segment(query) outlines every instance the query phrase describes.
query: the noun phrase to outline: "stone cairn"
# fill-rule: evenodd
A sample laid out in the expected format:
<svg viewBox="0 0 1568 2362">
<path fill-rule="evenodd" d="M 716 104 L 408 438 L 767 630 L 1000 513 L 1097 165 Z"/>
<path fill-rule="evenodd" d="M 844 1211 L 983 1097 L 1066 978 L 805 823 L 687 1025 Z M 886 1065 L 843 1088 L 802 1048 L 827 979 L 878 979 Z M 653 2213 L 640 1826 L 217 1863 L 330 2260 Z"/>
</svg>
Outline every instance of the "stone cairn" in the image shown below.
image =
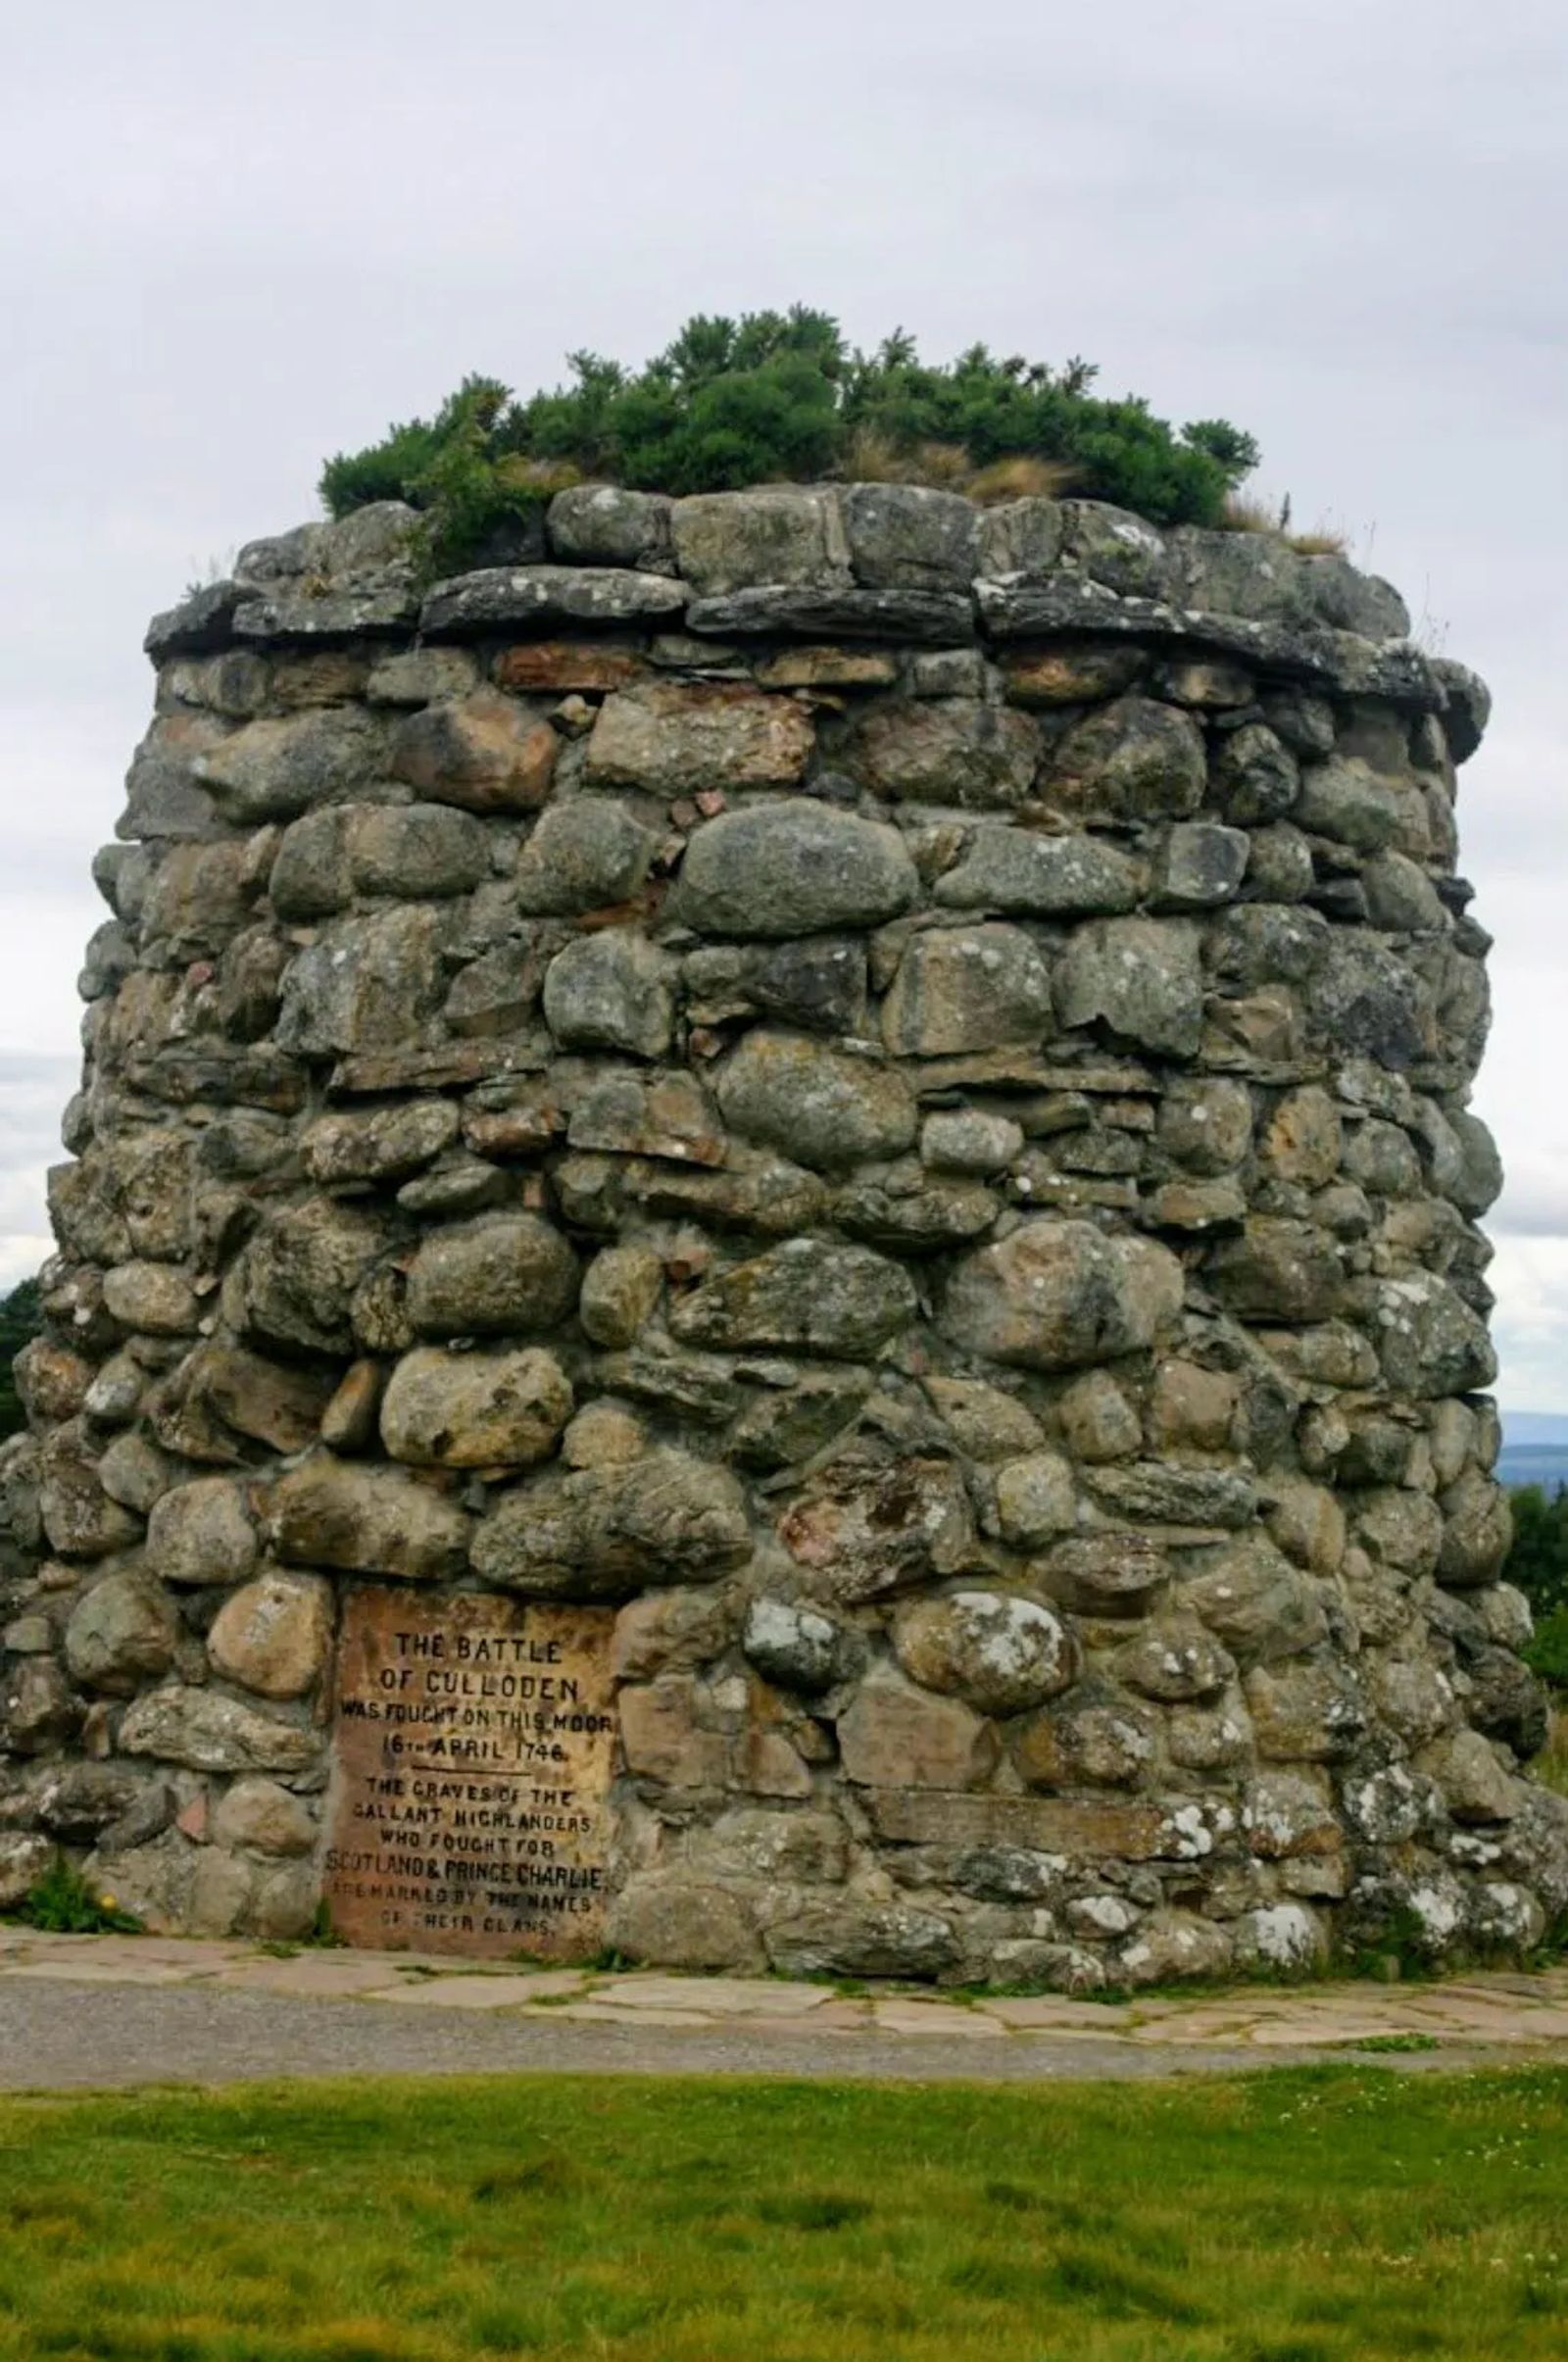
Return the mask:
<svg viewBox="0 0 1568 2362">
<path fill-rule="evenodd" d="M 985 512 L 951 494 L 877 483 L 669 499 L 594 486 L 563 492 L 509 563 L 419 588 L 407 511 L 383 506 L 260 543 L 150 629 L 158 707 L 96 878 L 113 911 L 86 956 L 85 1083 L 67 1112 L 42 1335 L 18 1364 L 31 1428 L 0 1453 L 0 1901 L 15 1902 L 61 1846 L 157 1928 L 291 1936 L 318 1903 L 336 1616 L 351 1584 L 612 1605 L 618 1724 L 608 1941 L 648 1961 L 1082 1987 L 1291 1967 L 1390 1943 L 1438 1956 L 1529 1948 L 1568 1904 L 1568 1807 L 1529 1779 L 1544 1701 L 1516 1653 L 1530 1619 L 1507 1585 L 1481 1215 L 1499 1186 L 1494 1146 L 1465 1104 L 1486 1032 L 1485 936 L 1455 873 L 1454 775 L 1487 718 L 1479 680 L 1417 650 L 1390 586 L 1267 536 L 1154 529 L 1103 505 L 1028 499 Z"/>
</svg>

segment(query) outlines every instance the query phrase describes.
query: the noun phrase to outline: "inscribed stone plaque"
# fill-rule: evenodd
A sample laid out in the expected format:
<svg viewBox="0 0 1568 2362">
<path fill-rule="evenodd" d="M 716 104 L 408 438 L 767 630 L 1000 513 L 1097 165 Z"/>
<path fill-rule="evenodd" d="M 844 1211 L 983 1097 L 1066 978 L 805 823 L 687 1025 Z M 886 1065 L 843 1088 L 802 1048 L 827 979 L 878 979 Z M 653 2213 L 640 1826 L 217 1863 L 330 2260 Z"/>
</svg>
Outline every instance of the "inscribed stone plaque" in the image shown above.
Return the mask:
<svg viewBox="0 0 1568 2362">
<path fill-rule="evenodd" d="M 346 1601 L 337 1671 L 333 1788 L 324 1890 L 333 1927 L 348 1943 L 498 1957 L 523 1952 L 563 1960 L 588 1956 L 601 1947 L 609 1838 L 608 1794 L 615 1730 L 609 1658 L 612 1611 L 527 1603 L 484 1594 L 431 1599 L 382 1586 L 352 1591 Z"/>
</svg>

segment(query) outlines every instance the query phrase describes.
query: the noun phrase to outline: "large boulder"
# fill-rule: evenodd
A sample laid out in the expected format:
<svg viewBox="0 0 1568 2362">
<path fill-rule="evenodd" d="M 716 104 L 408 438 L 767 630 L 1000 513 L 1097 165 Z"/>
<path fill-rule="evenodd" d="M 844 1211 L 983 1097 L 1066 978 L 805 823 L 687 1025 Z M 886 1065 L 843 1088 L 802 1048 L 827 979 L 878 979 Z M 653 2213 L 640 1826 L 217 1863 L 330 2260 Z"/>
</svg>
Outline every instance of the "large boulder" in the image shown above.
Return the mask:
<svg viewBox="0 0 1568 2362">
<path fill-rule="evenodd" d="M 82 1703 L 60 1665 L 48 1656 L 28 1655 L 12 1659 L 0 1679 L 0 1747 L 18 1756 L 46 1755 L 76 1735 L 82 1721 Z"/>
<path fill-rule="evenodd" d="M 373 805 L 354 814 L 348 834 L 349 869 L 355 889 L 364 894 L 418 901 L 465 894 L 482 882 L 489 872 L 491 848 L 487 832 L 473 815 L 439 803 L 416 803 L 403 806 Z"/>
<path fill-rule="evenodd" d="M 80 1421 L 74 1420 L 61 1425 L 43 1440 L 39 1456 L 38 1505 L 43 1531 L 51 1550 L 65 1558 L 97 1559 L 132 1546 L 141 1536 L 141 1520 L 106 1494 L 98 1475 L 96 1456 Z"/>
<path fill-rule="evenodd" d="M 1379 1353 L 1387 1383 L 1396 1391 L 1426 1400 L 1465 1394 L 1488 1385 L 1496 1374 L 1496 1360 L 1484 1321 L 1444 1279 L 1428 1271 L 1382 1282 L 1376 1314 Z"/>
<path fill-rule="evenodd" d="M 513 882 L 517 909 L 532 914 L 570 914 L 616 906 L 636 894 L 646 879 L 659 840 L 625 806 L 609 797 L 583 796 L 543 812 L 518 860 Z"/>
<path fill-rule="evenodd" d="M 1095 1469 L 1088 1476 L 1089 1489 L 1101 1506 L 1117 1517 L 1140 1525 L 1237 1528 L 1249 1525 L 1257 1508 L 1257 1489 L 1250 1476 L 1238 1468 L 1188 1466 L 1166 1459 L 1153 1459 Z"/>
<path fill-rule="evenodd" d="M 243 828 L 265 821 L 293 818 L 312 805 L 335 799 L 373 780 L 385 758 L 385 739 L 379 720 L 352 708 L 337 707 L 250 721 L 195 760 L 192 768 L 227 820 Z"/>
<path fill-rule="evenodd" d="M 1396 784 L 1379 776 L 1360 759 L 1337 756 L 1305 768 L 1293 812 L 1300 825 L 1315 834 L 1337 840 L 1365 854 L 1375 854 L 1395 842 L 1400 833 L 1405 808 Z"/>
<path fill-rule="evenodd" d="M 1236 1673 L 1235 1659 L 1193 1615 L 1180 1611 L 1147 1622 L 1139 1633 L 1116 1651 L 1112 1668 L 1118 1680 L 1128 1688 L 1163 1703 L 1180 1703 L 1214 1696 L 1225 1689 Z"/>
<path fill-rule="evenodd" d="M 1246 1677 L 1245 1694 L 1260 1757 L 1291 1762 L 1333 1760 L 1349 1754 L 1366 1734 L 1366 1708 L 1358 1682 L 1349 1667 L 1325 1650 L 1254 1667 Z"/>
<path fill-rule="evenodd" d="M 1247 826 L 1273 821 L 1296 807 L 1301 779 L 1296 756 L 1274 730 L 1261 722 L 1250 722 L 1227 733 L 1215 756 L 1214 778 L 1218 799 L 1229 819 Z M 1332 716 L 1328 731 L 1332 741 Z"/>
<path fill-rule="evenodd" d="M 915 1316 L 916 1301 L 912 1284 L 899 1265 L 867 1249 L 795 1238 L 704 1283 L 670 1307 L 669 1328 L 684 1343 L 726 1349 L 769 1348 L 814 1352 L 854 1358 L 874 1353 Z"/>
<path fill-rule="evenodd" d="M 649 1584 L 711 1580 L 750 1557 L 753 1542 L 741 1488 L 725 1470 L 675 1452 L 662 1452 L 632 1461 L 537 1479 L 506 1494 L 477 1529 L 473 1547 L 473 1567 L 482 1582 L 538 1598 L 625 1598 Z"/>
<path fill-rule="evenodd" d="M 608 1941 L 626 1959 L 676 1969 L 716 1971 L 755 1967 L 760 1963 L 753 1904 L 727 1887 L 675 1873 L 635 1872 L 608 1904 L 604 1930 Z"/>
<path fill-rule="evenodd" d="M 105 1308 L 124 1329 L 155 1337 L 177 1337 L 195 1332 L 201 1315 L 201 1303 L 184 1274 L 165 1264 L 137 1261 L 121 1265 L 104 1273 L 103 1298 Z"/>
<path fill-rule="evenodd" d="M 169 1594 L 147 1575 L 131 1571 L 111 1573 L 93 1585 L 74 1610 L 65 1630 L 65 1658 L 74 1681 L 85 1688 L 119 1696 L 131 1696 L 148 1681 L 162 1676 L 172 1664 L 179 1632 L 178 1619 Z"/>
<path fill-rule="evenodd" d="M 921 1588 L 973 1569 L 980 1557 L 969 1500 L 959 1470 L 948 1459 L 906 1455 L 891 1464 L 873 1451 L 851 1445 L 815 1471 L 778 1519 L 777 1536 L 814 1597 L 848 1606 Z"/>
<path fill-rule="evenodd" d="M 747 1658 L 770 1684 L 810 1695 L 828 1690 L 842 1677 L 852 1659 L 852 1636 L 834 1619 L 810 1607 L 780 1599 L 762 1598 L 754 1601 L 747 1615 L 742 1642 Z"/>
<path fill-rule="evenodd" d="M 865 944 L 852 933 L 768 942 L 710 944 L 687 954 L 682 963 L 689 1018 L 697 1025 L 758 1015 L 825 1035 L 866 1035 L 867 962 Z M 780 884 L 775 877 L 771 887 L 776 900 Z"/>
<path fill-rule="evenodd" d="M 318 1578 L 271 1569 L 226 1598 L 208 1633 L 208 1652 L 214 1669 L 220 1677 L 260 1696 L 280 1699 L 301 1697 L 314 1688 L 325 1669 L 333 1633 L 333 1605 L 330 1586 Z"/>
<path fill-rule="evenodd" d="M 815 735 L 809 711 L 791 698 L 726 682 L 660 683 L 621 689 L 605 699 L 588 742 L 587 778 L 596 785 L 625 786 L 667 798 L 707 792 L 789 787 L 799 780 L 811 754 Z"/>
<path fill-rule="evenodd" d="M 1076 1525 L 1077 1509 L 1073 1472 L 1070 1462 L 1056 1452 L 1041 1451 L 1006 1458 L 994 1473 L 997 1525 L 1004 1542 L 1017 1549 L 1036 1549 Z"/>
<path fill-rule="evenodd" d="M 434 638 L 494 637 L 499 631 L 537 630 L 541 625 L 583 624 L 592 627 L 665 619 L 676 614 L 690 597 L 687 587 L 661 574 L 619 567 L 523 563 L 489 566 L 437 584 L 425 597 L 418 617 L 426 642 Z M 519 519 L 518 528 L 527 539 L 527 526 Z"/>
<path fill-rule="evenodd" d="M 948 1285 L 940 1321 L 945 1333 L 963 1349 L 993 1359 L 1044 1370 L 1066 1370 L 1110 1360 L 1151 1346 L 1180 1311 L 1183 1289 L 1182 1267 L 1168 1251 L 1148 1240 L 1109 1237 L 1086 1222 L 1044 1217 L 1022 1223 L 1004 1239 L 977 1250 L 958 1262 Z"/>
<path fill-rule="evenodd" d="M 539 930 L 525 928 L 462 966 L 452 981 L 443 1009 L 444 1022 L 453 1034 L 466 1038 L 526 1038 L 539 997 L 551 945 Z"/>
<path fill-rule="evenodd" d="M 124 1755 L 152 1757 L 199 1771 L 231 1773 L 267 1771 L 297 1773 L 315 1769 L 321 1753 L 319 1733 L 211 1690 L 170 1684 L 146 1693 L 127 1709 L 121 1726 L 120 1747 Z"/>
<path fill-rule="evenodd" d="M 580 937 L 556 955 L 544 976 L 543 994 L 544 1013 L 557 1042 L 566 1049 L 616 1051 L 655 1059 L 669 1048 L 672 1024 L 671 962 L 643 936 L 626 929 L 616 928 Z"/>
<path fill-rule="evenodd" d="M 308 1801 L 266 1776 L 245 1776 L 234 1781 L 220 1801 L 213 1818 L 213 1837 L 220 1844 L 272 1856 L 300 1856 L 313 1852 L 318 1832 L 318 1823 Z"/>
<path fill-rule="evenodd" d="M 285 1563 L 413 1580 L 451 1580 L 466 1569 L 471 1520 L 451 1496 L 396 1468 L 344 1462 L 320 1452 L 282 1475 L 272 1487 L 269 1504 L 269 1525 L 273 1550 Z"/>
<path fill-rule="evenodd" d="M 824 585 L 845 578 L 848 555 L 837 496 L 829 487 L 760 484 L 741 490 L 701 494 L 675 502 L 669 515 L 677 572 L 701 596 L 713 596 L 765 584 Z"/>
<path fill-rule="evenodd" d="M 918 880 L 912 860 L 895 828 L 806 800 L 754 806 L 716 818 L 695 831 L 689 841 L 672 909 L 680 922 L 701 932 L 723 936 L 789 938 L 880 923 L 904 911 L 917 898 Z"/>
<path fill-rule="evenodd" d="M 1207 1258 L 1207 1274 L 1215 1295 L 1227 1309 L 1245 1318 L 1288 1322 L 1324 1322 L 1341 1310 L 1345 1285 L 1343 1266 L 1333 1240 L 1309 1222 L 1274 1215 L 1248 1217 L 1238 1235 L 1219 1244 Z"/>
<path fill-rule="evenodd" d="M 154 1432 L 169 1449 L 205 1463 L 231 1464 L 246 1458 L 256 1444 L 282 1453 L 298 1452 L 313 1441 L 337 1380 L 319 1367 L 286 1364 L 246 1349 L 220 1333 L 202 1341 L 176 1370 L 170 1393 L 154 1414 Z"/>
<path fill-rule="evenodd" d="M 1088 1680 L 1056 1703 L 1050 1704 L 1016 1723 L 1009 1733 L 1009 1752 L 1018 1775 L 1029 1788 L 1047 1791 L 1090 1787 L 1136 1788 L 1145 1785 L 1154 1760 L 1157 1723 L 1146 1705 L 1120 1697 L 1109 1685 Z"/>
<path fill-rule="evenodd" d="M 557 494 L 550 504 L 546 521 L 550 549 L 557 558 L 582 565 L 599 565 L 652 572 L 674 572 L 670 522 L 673 504 L 667 497 L 606 484 L 573 485 Z"/>
<path fill-rule="evenodd" d="M 855 580 L 868 587 L 917 587 L 967 591 L 978 566 L 981 516 L 972 503 L 958 495 L 938 489 L 891 483 L 872 482 L 848 484 L 838 496 L 839 517 Z"/>
<path fill-rule="evenodd" d="M 560 742 L 548 723 L 524 704 L 488 690 L 463 700 L 431 705 L 409 715 L 398 727 L 392 755 L 392 772 L 431 799 L 482 814 L 532 811 L 542 804 L 548 794 Z"/>
<path fill-rule="evenodd" d="M 404 806 L 334 805 L 307 812 L 284 831 L 270 873 L 268 890 L 276 914 L 297 921 L 331 915 L 346 907 L 357 893 L 419 901 L 463 894 L 480 884 L 490 869 L 490 845 L 478 818 L 435 802 Z"/>
<path fill-rule="evenodd" d="M 1328 1636 L 1328 1621 L 1319 1585 L 1290 1562 L 1265 1537 L 1254 1533 L 1205 1555 L 1201 1568 L 1183 1582 L 1179 1603 L 1198 1617 L 1242 1664 L 1266 1663 L 1313 1648 Z"/>
<path fill-rule="evenodd" d="M 464 1353 L 426 1346 L 404 1356 L 394 1370 L 381 1404 L 380 1429 L 386 1450 L 395 1460 L 433 1466 L 488 1468 L 530 1465 L 552 1452 L 573 1408 L 572 1386 L 553 1353 L 539 1349 Z"/>
<path fill-rule="evenodd" d="M 439 1009 L 445 988 L 441 915 L 436 906 L 408 905 L 332 920 L 291 960 L 284 974 L 276 1039 L 280 1046 L 308 1058 L 326 1058 L 353 1053 L 401 1050 L 419 1038 Z"/>
<path fill-rule="evenodd" d="M 953 1968 L 958 1959 L 958 1944 L 952 1922 L 937 1912 L 903 1902 L 857 1901 L 838 1895 L 806 1899 L 787 1917 L 770 1924 L 764 1937 L 769 1964 L 781 1974 L 809 1977 L 933 1978 Z"/>
<path fill-rule="evenodd" d="M 1493 1585 L 1507 1556 L 1513 1534 L 1513 1521 L 1507 1493 L 1501 1485 L 1471 1467 L 1442 1497 L 1444 1531 L 1437 1562 L 1438 1581 L 1453 1590 Z"/>
<path fill-rule="evenodd" d="M 715 1093 L 727 1123 L 742 1136 L 781 1150 L 800 1162 L 823 1170 L 898 1156 L 914 1142 L 917 1118 L 914 1098 L 899 1072 L 874 1058 L 837 1048 L 805 1036 L 759 1026 L 745 1036 L 720 1072 Z"/>
<path fill-rule="evenodd" d="M 404 1180 L 428 1163 L 456 1139 L 459 1129 L 459 1111 L 444 1100 L 416 1100 L 365 1113 L 334 1112 L 315 1119 L 304 1136 L 301 1150 L 308 1174 L 326 1188 L 366 1182 L 382 1184 Z"/>
<path fill-rule="evenodd" d="M 859 783 L 888 802 L 981 810 L 1015 807 L 1028 797 L 1039 761 L 1039 731 L 1033 719 L 1017 711 L 957 697 L 875 705 L 856 726 L 845 748 L 846 766 Z"/>
<path fill-rule="evenodd" d="M 270 1215 L 253 1238 L 225 1284 L 223 1303 L 235 1328 L 248 1337 L 287 1349 L 325 1354 L 348 1354 L 353 1345 L 351 1306 L 358 1288 L 388 1249 L 390 1232 L 384 1215 L 318 1197 Z"/>
<path fill-rule="evenodd" d="M 0 1912 L 11 1912 L 24 1903 L 55 1860 L 55 1846 L 48 1838 L 23 1831 L 0 1831 Z"/>
<path fill-rule="evenodd" d="M 1201 1039 L 1203 990 L 1198 932 L 1189 921 L 1127 916 L 1099 920 L 1078 929 L 1068 943 L 1057 971 L 1056 1004 L 1062 1025 L 1075 1028 L 1100 1021 L 1115 1035 L 1146 1049 L 1191 1056 Z"/>
<path fill-rule="evenodd" d="M 894 1643 L 900 1666 L 920 1687 L 959 1697 L 983 1715 L 1009 1716 L 1025 1711 L 1067 1688 L 1078 1674 L 1079 1652 L 1075 1639 L 1056 1610 L 1028 1597 L 964 1589 L 942 1598 L 919 1601 L 903 1610 L 895 1626 Z"/>
<path fill-rule="evenodd" d="M 883 1040 L 894 1055 L 927 1057 L 990 1050 L 1011 1044 L 1035 1044 L 1054 1029 L 1051 970 L 1038 944 L 1021 929 L 1004 923 L 932 930 L 915 935 L 908 944 L 882 1008 Z"/>
<path fill-rule="evenodd" d="M 1065 814 L 1097 822 L 1186 817 L 1198 810 L 1205 792 L 1205 760 L 1202 733 L 1189 714 L 1144 698 L 1129 695 L 1079 722 L 1057 745 L 1049 764 L 1045 786 L 1052 803 Z"/>
<path fill-rule="evenodd" d="M 244 1487 L 231 1479 L 219 1476 L 197 1479 L 164 1492 L 153 1505 L 148 1524 L 145 1554 L 148 1565 L 166 1581 L 195 1588 L 225 1586 L 245 1581 L 256 1565 L 260 1543 Z"/>
<path fill-rule="evenodd" d="M 903 1679 L 891 1668 L 874 1671 L 860 1687 L 851 1706 L 838 1718 L 837 1735 L 846 1776 L 858 1786 L 894 1789 L 930 1788 L 949 1791 L 979 1787 L 993 1768 L 999 1751 L 996 1736 L 983 1719 L 956 1698 L 941 1697 Z"/>
<path fill-rule="evenodd" d="M 408 1309 L 413 1326 L 421 1335 L 438 1338 L 471 1334 L 539 1334 L 557 1325 L 572 1308 L 578 1286 L 578 1265 L 564 1238 L 541 1218 L 525 1213 L 487 1216 L 435 1231 L 424 1238 L 409 1269 Z"/>
<path fill-rule="evenodd" d="M 1136 907 L 1145 879 L 1140 863 L 1108 840 L 1082 832 L 1049 835 L 988 822 L 977 829 L 964 858 L 937 881 L 934 898 L 942 905 L 957 909 L 986 909 L 1009 915 L 1058 917 L 1124 912 Z"/>
<path fill-rule="evenodd" d="M 663 1290 L 662 1262 L 654 1249 L 637 1243 L 604 1249 L 586 1268 L 578 1308 L 582 1329 L 595 1344 L 613 1350 L 629 1347 L 652 1313 Z"/>
</svg>

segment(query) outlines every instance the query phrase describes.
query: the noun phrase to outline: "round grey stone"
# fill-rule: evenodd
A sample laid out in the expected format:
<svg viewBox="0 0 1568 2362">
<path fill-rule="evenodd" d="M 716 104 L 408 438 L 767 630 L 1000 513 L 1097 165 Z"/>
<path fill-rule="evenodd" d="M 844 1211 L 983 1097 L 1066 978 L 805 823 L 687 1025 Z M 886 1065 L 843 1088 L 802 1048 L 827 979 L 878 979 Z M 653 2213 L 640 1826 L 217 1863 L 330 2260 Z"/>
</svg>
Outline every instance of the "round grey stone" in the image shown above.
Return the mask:
<svg viewBox="0 0 1568 2362">
<path fill-rule="evenodd" d="M 695 931 L 725 936 L 779 938 L 810 935 L 848 926 L 873 926 L 899 914 L 915 901 L 920 886 L 913 862 L 897 829 L 820 804 L 803 800 L 758 806 L 711 820 L 690 840 L 673 903 L 673 915 Z"/>
</svg>

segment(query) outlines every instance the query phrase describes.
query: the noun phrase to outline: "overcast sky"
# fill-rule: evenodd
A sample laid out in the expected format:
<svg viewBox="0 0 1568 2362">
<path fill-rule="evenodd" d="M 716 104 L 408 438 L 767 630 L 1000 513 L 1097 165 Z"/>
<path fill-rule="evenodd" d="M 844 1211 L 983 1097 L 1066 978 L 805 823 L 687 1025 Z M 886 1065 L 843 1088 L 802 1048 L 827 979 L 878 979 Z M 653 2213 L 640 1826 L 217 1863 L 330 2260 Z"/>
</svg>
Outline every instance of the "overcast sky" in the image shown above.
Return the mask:
<svg viewBox="0 0 1568 2362">
<path fill-rule="evenodd" d="M 79 949 L 103 913 L 87 879 L 91 851 L 110 834 L 152 684 L 138 646 L 146 618 L 254 537 L 311 515 L 320 458 L 433 405 L 466 370 L 553 384 L 568 347 L 641 360 L 688 314 L 806 301 L 834 311 L 860 342 L 902 323 L 940 359 L 977 338 L 1038 358 L 1092 357 L 1107 392 L 1141 390 L 1169 417 L 1231 416 L 1263 443 L 1262 490 L 1348 532 L 1354 555 L 1398 582 L 1433 643 L 1484 672 L 1498 704 L 1488 745 L 1462 775 L 1463 861 L 1494 934 L 1495 1030 L 1477 1105 L 1499 1135 L 1511 1182 L 1493 1217 L 1504 1405 L 1568 1411 L 1568 925 L 1563 664 L 1568 606 L 1567 14 L 1547 0 L 1124 0 L 1112 10 L 1048 0 L 794 0 L 785 8 L 733 1 L 259 0 L 242 14 L 202 0 L 0 0 L 0 771 L 7 822 L 0 872 L 0 1285 L 26 1274 L 46 1250 L 41 1182 L 75 1070 Z"/>
</svg>

